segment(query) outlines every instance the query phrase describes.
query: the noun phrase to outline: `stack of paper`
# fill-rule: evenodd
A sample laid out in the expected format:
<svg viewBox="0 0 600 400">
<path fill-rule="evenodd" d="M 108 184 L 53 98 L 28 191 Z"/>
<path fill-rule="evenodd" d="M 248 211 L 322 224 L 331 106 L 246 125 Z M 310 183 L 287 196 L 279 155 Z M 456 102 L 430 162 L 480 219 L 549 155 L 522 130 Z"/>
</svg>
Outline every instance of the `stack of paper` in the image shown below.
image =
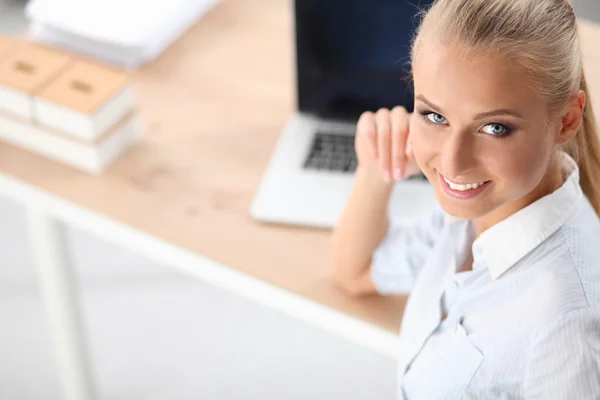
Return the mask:
<svg viewBox="0 0 600 400">
<path fill-rule="evenodd" d="M 127 68 L 136 68 L 155 59 L 186 30 L 222 0 L 170 0 L 162 1 L 134 0 L 111 0 L 93 1 L 71 0 L 31 0 L 25 12 L 32 22 L 29 34 L 31 39 L 55 46 L 65 48 L 87 56 Z"/>
</svg>

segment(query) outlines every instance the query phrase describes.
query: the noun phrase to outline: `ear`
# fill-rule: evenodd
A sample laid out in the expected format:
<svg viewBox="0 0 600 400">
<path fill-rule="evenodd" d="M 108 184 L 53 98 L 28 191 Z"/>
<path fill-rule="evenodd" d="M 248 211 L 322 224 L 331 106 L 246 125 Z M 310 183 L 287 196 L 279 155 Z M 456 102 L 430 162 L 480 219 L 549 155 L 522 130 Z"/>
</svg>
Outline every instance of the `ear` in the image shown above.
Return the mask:
<svg viewBox="0 0 600 400">
<path fill-rule="evenodd" d="M 586 102 L 586 93 L 582 90 L 580 90 L 572 96 L 565 113 L 562 118 L 562 126 L 557 138 L 557 144 L 564 144 L 574 137 L 577 133 L 581 125 Z"/>
</svg>

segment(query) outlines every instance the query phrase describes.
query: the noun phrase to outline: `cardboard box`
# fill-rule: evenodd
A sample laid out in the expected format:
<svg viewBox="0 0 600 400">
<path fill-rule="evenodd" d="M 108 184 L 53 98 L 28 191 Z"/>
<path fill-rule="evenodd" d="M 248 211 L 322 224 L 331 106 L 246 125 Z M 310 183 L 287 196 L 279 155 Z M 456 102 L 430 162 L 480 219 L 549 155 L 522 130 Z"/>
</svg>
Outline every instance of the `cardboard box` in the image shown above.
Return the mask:
<svg viewBox="0 0 600 400">
<path fill-rule="evenodd" d="M 78 60 L 55 79 L 38 92 L 34 101 L 34 112 L 35 120 L 41 125 L 70 134 L 75 137 L 93 141 L 103 134 L 119 121 L 134 108 L 134 100 L 133 91 L 128 82 L 128 75 L 124 72 L 83 60 Z"/>
<path fill-rule="evenodd" d="M 9 51 L 13 49 L 15 45 L 15 42 L 11 39 L 7 37 L 0 35 L 0 62 L 1 64 L 3 58 L 9 53 Z"/>
<path fill-rule="evenodd" d="M 28 42 L 10 39 L 0 36 L 0 140 L 84 171 L 95 174 L 102 172 L 139 140 L 140 126 L 135 110 L 133 91 L 126 73 L 48 48 Z"/>
<path fill-rule="evenodd" d="M 33 100 L 36 93 L 63 71 L 72 63 L 72 58 L 66 54 L 51 50 L 38 45 L 22 41 L 17 41 L 14 47 L 5 56 L 0 59 L 0 111 L 11 113 L 29 120 L 33 120 Z"/>
</svg>

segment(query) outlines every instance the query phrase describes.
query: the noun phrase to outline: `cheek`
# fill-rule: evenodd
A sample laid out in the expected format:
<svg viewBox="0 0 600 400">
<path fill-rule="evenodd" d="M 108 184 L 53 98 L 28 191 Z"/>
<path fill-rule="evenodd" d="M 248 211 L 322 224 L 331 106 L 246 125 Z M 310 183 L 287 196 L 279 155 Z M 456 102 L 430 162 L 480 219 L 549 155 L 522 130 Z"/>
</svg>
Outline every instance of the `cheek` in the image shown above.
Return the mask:
<svg viewBox="0 0 600 400">
<path fill-rule="evenodd" d="M 552 148 L 545 143 L 524 140 L 520 141 L 506 142 L 506 144 L 498 143 L 499 147 L 492 146 L 485 151 L 486 156 L 482 160 L 488 170 L 501 184 L 506 193 L 517 192 L 528 192 L 534 189 L 543 177 L 546 171 Z M 515 195 L 521 195 L 524 193 L 515 193 Z"/>
<path fill-rule="evenodd" d="M 439 142 L 439 138 L 436 140 L 435 136 L 430 127 L 424 126 L 422 122 L 416 122 L 414 118 L 410 125 L 411 138 L 415 160 L 422 171 L 427 174 L 426 168 L 424 168 L 426 164 L 432 160 L 438 152 Z"/>
</svg>

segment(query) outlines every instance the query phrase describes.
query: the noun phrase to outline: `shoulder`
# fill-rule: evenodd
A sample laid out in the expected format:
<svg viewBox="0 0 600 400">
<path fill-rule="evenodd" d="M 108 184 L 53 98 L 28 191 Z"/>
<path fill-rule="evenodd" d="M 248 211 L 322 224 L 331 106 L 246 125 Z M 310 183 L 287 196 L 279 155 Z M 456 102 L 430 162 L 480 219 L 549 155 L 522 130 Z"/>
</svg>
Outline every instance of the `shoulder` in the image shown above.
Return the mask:
<svg viewBox="0 0 600 400">
<path fill-rule="evenodd" d="M 569 341 L 574 342 L 577 337 L 600 342 L 600 306 L 589 306 L 570 310 L 555 316 L 539 329 L 532 344 L 532 348 L 541 347 L 555 342 L 555 339 L 561 339 L 566 337 L 570 337 Z"/>
<path fill-rule="evenodd" d="M 552 296 L 547 302 L 558 306 L 556 315 L 586 306 L 600 306 L 600 220 L 589 203 L 585 202 L 578 213 L 532 251 L 523 261 L 524 269 L 531 268 L 535 279 L 532 283 L 537 290 L 542 290 L 541 294 L 546 293 Z"/>
<path fill-rule="evenodd" d="M 568 269 L 572 270 L 577 279 L 586 298 L 588 305 L 596 307 L 600 307 L 600 220 L 591 206 L 587 201 L 581 212 L 561 228 L 558 232 L 559 236 L 558 240 L 567 250 L 567 263 Z"/>
<path fill-rule="evenodd" d="M 599 244 L 600 234 L 600 218 L 585 197 L 582 205 L 576 215 L 567 222 L 561 229 L 563 235 L 575 255 L 580 255 L 581 253 L 590 254 L 600 254 L 600 248 Z"/>
<path fill-rule="evenodd" d="M 580 309 L 575 309 L 555 317 L 539 330 L 533 342 L 528 355 L 524 379 L 524 388 L 527 399 L 547 399 L 600 398 L 600 307 L 585 307 Z"/>
<path fill-rule="evenodd" d="M 562 315 L 570 315 L 570 311 L 588 308 L 596 310 L 600 305 L 600 223 L 595 215 L 580 213 L 565 224 L 539 245 L 520 262 L 520 266 L 514 272 L 513 278 L 521 282 L 526 282 L 526 291 L 531 294 L 531 307 L 535 306 L 535 314 L 538 322 L 537 327 L 543 326 Z M 596 218 L 595 223 L 592 217 Z"/>
</svg>

